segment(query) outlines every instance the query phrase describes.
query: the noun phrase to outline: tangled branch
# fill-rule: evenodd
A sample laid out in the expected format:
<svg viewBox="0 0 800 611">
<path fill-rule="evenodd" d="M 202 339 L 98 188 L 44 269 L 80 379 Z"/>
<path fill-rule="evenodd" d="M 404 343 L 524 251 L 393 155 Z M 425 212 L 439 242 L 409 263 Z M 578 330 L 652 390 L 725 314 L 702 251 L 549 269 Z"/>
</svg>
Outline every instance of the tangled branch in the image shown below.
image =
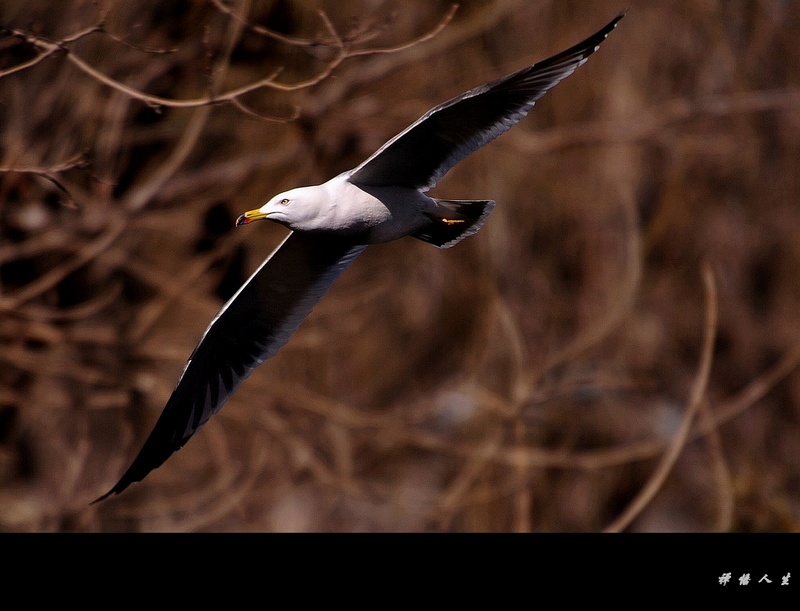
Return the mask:
<svg viewBox="0 0 800 611">
<path fill-rule="evenodd" d="M 6 167 L 0 166 L 0 174 L 28 174 L 38 176 L 48 181 L 52 184 L 68 198 L 64 203 L 69 207 L 75 207 L 75 202 L 74 198 L 68 189 L 59 179 L 57 175 L 68 170 L 87 167 L 88 163 L 82 154 L 78 154 L 62 162 L 47 167 L 25 166 L 13 167 L 15 166 Z"/>
<path fill-rule="evenodd" d="M 363 42 L 364 37 L 344 38 L 338 33 L 325 12 L 320 10 L 318 14 L 329 35 L 325 43 L 336 49 L 336 55 L 315 75 L 307 79 L 295 82 L 281 82 L 276 79 L 284 69 L 280 66 L 267 76 L 222 93 L 184 100 L 164 97 L 146 93 L 110 77 L 91 65 L 70 49 L 68 45 L 94 33 L 107 33 L 102 23 L 86 28 L 54 43 L 19 29 L 13 29 L 9 32 L 34 47 L 39 53 L 36 57 L 0 72 L 0 78 L 32 67 L 49 57 L 62 52 L 69 62 L 85 74 L 106 86 L 123 93 L 152 107 L 190 108 L 229 103 L 244 111 L 248 112 L 238 99 L 243 95 L 265 88 L 283 92 L 295 91 L 311 87 L 321 82 L 346 60 L 353 57 L 375 54 L 382 54 L 399 52 L 429 40 L 442 31 L 452 20 L 459 6 L 455 3 L 436 25 L 428 32 L 406 43 L 392 47 L 354 50 L 349 47 L 355 42 Z M 232 11 L 219 2 L 215 2 L 215 6 L 241 23 L 247 24 L 246 20 L 235 16 Z M 285 42 L 292 44 L 309 46 L 308 41 L 289 37 Z M 261 34 L 268 31 L 257 27 Z M 269 31 L 272 36 L 280 37 L 273 32 Z"/>
</svg>

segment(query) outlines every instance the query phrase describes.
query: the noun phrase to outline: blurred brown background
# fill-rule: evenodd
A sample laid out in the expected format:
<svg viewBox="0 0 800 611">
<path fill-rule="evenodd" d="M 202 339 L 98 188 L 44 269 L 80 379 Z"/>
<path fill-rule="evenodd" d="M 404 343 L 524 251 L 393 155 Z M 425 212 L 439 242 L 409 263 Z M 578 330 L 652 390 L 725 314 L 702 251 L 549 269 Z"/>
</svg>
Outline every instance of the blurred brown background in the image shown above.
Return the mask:
<svg viewBox="0 0 800 611">
<path fill-rule="evenodd" d="M 777 0 L 639 1 L 528 0 L 464 1 L 452 16 L 449 2 L 254 0 L 112 3 L 5 0 L 0 12 L 0 282 L 0 531 L 406 531 L 795 531 L 800 525 L 800 94 L 800 3 Z M 589 62 L 546 96 L 517 128 L 458 165 L 433 192 L 447 198 L 494 198 L 498 204 L 482 232 L 446 252 L 409 238 L 369 249 L 343 276 L 285 348 L 253 374 L 222 411 L 183 450 L 120 497 L 88 507 L 119 478 L 143 443 L 198 339 L 222 303 L 286 234 L 268 222 L 233 231 L 233 219 L 284 189 L 320 182 L 354 166 L 437 102 L 562 50 L 594 32 L 625 8 L 628 15 Z"/>
</svg>

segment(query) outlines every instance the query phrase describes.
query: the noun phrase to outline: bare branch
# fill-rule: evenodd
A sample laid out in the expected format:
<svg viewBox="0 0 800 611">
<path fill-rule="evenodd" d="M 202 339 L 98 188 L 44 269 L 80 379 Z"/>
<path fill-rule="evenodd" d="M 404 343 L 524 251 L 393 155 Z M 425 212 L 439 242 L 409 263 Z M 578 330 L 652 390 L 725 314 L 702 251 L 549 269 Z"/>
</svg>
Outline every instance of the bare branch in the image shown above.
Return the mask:
<svg viewBox="0 0 800 611">
<path fill-rule="evenodd" d="M 84 168 L 89 164 L 82 154 L 78 154 L 65 161 L 52 166 L 46 167 L 29 166 L 21 167 L 4 167 L 0 166 L 0 173 L 32 174 L 43 178 L 51 183 L 59 190 L 67 196 L 67 201 L 63 202 L 67 207 L 76 208 L 75 200 L 71 193 L 56 176 L 56 174 L 75 168 Z"/>
<path fill-rule="evenodd" d="M 7 76 L 34 66 L 61 49 L 56 47 L 41 53 L 30 60 L 3 70 L 0 70 L 0 78 Z"/>
<path fill-rule="evenodd" d="M 24 70 L 33 66 L 50 56 L 61 51 L 69 52 L 64 45 L 78 40 L 92 33 L 99 31 L 100 26 L 95 25 L 78 32 L 63 39 L 57 43 L 53 43 L 46 41 L 42 38 L 34 36 L 21 30 L 15 29 L 10 30 L 11 35 L 21 39 L 39 50 L 40 54 L 30 60 L 4 70 L 0 71 L 0 78 L 4 77 L 19 71 Z"/>
<path fill-rule="evenodd" d="M 231 102 L 235 107 L 245 114 L 262 121 L 278 123 L 288 123 L 300 118 L 300 107 L 294 106 L 291 114 L 285 117 L 276 117 L 263 115 L 247 107 L 238 98 L 233 98 Z"/>
<path fill-rule="evenodd" d="M 319 40 L 295 37 L 279 33 L 262 26 L 254 24 L 244 19 L 235 13 L 229 8 L 223 4 L 221 0 L 211 0 L 213 5 L 221 12 L 240 22 L 245 27 L 250 31 L 285 43 L 290 45 L 302 47 L 311 47 L 328 44 Z"/>
<path fill-rule="evenodd" d="M 177 47 L 166 49 L 158 49 L 149 47 L 145 47 L 132 43 L 125 39 L 110 32 L 102 25 L 97 31 L 101 32 L 111 39 L 123 45 L 140 52 L 151 55 L 164 55 L 174 53 L 178 51 Z"/>
<path fill-rule="evenodd" d="M 215 8 L 243 24 L 249 31 L 293 46 L 311 48 L 322 46 L 337 46 L 338 36 L 327 39 L 322 38 L 302 38 L 280 33 L 244 19 L 236 14 L 219 0 L 211 0 Z M 380 34 L 381 28 L 355 28 L 343 38 L 349 44 L 356 44 L 366 42 L 373 39 Z"/>
<path fill-rule="evenodd" d="M 371 49 L 366 49 L 349 52 L 347 57 L 354 57 L 367 55 L 386 54 L 394 53 L 405 50 L 432 39 L 445 29 L 450 23 L 454 17 L 459 7 L 459 4 L 452 4 L 448 11 L 432 30 L 406 43 L 392 47 Z"/>
<path fill-rule="evenodd" d="M 60 249 L 67 254 L 71 254 L 70 249 L 72 245 L 65 233 L 56 228 L 52 228 L 44 231 L 19 244 L 4 244 L 0 245 L 0 264 L 19 258 L 28 258 L 36 256 L 44 252 L 56 249 Z"/>
<path fill-rule="evenodd" d="M 87 162 L 82 153 L 74 156 L 64 161 L 48 167 L 26 166 L 17 167 L 9 166 L 0 166 L 0 173 L 29 173 L 39 175 L 57 173 L 76 168 L 81 168 L 86 167 Z"/>
<path fill-rule="evenodd" d="M 718 501 L 718 509 L 715 530 L 719 532 L 726 532 L 730 530 L 734 519 L 735 495 L 730 469 L 724 455 L 720 433 L 714 422 L 710 406 L 706 400 L 701 405 L 700 415 L 702 424 L 709 430 L 706 436 L 706 445 L 712 460 L 712 469 L 717 489 Z"/>
<path fill-rule="evenodd" d="M 68 61 L 90 77 L 105 85 L 141 101 L 151 106 L 161 106 L 173 108 L 193 108 L 231 102 L 237 98 L 248 93 L 265 88 L 286 92 L 299 90 L 318 84 L 330 75 L 345 59 L 366 55 L 392 53 L 404 50 L 431 39 L 443 30 L 451 21 L 458 7 L 455 3 L 443 18 L 432 30 L 409 42 L 393 47 L 350 51 L 323 10 L 318 12 L 328 31 L 332 46 L 338 49 L 337 55 L 316 75 L 307 79 L 293 83 L 282 83 L 275 80 L 283 68 L 278 68 L 269 76 L 226 92 L 192 99 L 181 100 L 148 94 L 116 80 L 90 65 L 65 46 L 67 42 L 72 42 L 94 32 L 101 32 L 108 35 L 101 25 L 93 26 L 55 43 L 50 42 L 19 30 L 13 30 L 14 34 L 23 38 L 40 51 L 40 55 L 30 61 L 0 73 L 0 77 L 32 66 L 38 63 L 45 57 L 60 51 L 64 52 Z M 233 14 L 227 7 L 215 2 L 216 6 L 228 14 Z M 240 24 L 246 25 L 247 21 L 237 18 Z"/>
</svg>

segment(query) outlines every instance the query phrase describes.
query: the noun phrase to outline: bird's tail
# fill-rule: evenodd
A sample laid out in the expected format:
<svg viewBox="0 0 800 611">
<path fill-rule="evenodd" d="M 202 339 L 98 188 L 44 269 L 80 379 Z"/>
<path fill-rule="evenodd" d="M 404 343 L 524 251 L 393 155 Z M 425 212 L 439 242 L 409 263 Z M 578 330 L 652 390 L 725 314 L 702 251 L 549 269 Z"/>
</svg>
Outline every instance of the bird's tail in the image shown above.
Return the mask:
<svg viewBox="0 0 800 611">
<path fill-rule="evenodd" d="M 463 239 L 477 232 L 482 226 L 494 206 L 495 202 L 491 200 L 458 200 L 434 199 L 437 205 L 436 210 L 425 213 L 432 220 L 428 225 L 411 235 L 417 238 L 443 249 L 451 247 Z"/>
</svg>

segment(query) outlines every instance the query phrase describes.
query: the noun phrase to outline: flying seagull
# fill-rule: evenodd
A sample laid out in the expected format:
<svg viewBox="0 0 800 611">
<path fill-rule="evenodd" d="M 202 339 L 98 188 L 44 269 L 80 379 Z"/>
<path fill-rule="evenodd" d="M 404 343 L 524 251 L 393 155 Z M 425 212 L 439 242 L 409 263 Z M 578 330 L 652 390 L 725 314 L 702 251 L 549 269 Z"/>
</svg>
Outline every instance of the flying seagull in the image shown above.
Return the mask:
<svg viewBox="0 0 800 611">
<path fill-rule="evenodd" d="M 258 209 L 243 213 L 236 221 L 237 227 L 264 218 L 292 229 L 289 235 L 217 314 L 194 349 L 173 392 L 141 451 L 116 485 L 94 503 L 118 493 L 142 479 L 188 441 L 195 432 L 217 412 L 248 375 L 283 346 L 341 273 L 369 244 L 385 242 L 409 235 L 445 249 L 479 230 L 495 203 L 490 200 L 455 200 L 431 198 L 426 194 L 450 168 L 518 123 L 548 90 L 570 75 L 590 57 L 623 17 L 619 15 L 594 35 L 559 54 L 467 92 L 433 108 L 354 169 L 345 172 L 320 185 L 296 188 L 277 195 Z"/>
</svg>

